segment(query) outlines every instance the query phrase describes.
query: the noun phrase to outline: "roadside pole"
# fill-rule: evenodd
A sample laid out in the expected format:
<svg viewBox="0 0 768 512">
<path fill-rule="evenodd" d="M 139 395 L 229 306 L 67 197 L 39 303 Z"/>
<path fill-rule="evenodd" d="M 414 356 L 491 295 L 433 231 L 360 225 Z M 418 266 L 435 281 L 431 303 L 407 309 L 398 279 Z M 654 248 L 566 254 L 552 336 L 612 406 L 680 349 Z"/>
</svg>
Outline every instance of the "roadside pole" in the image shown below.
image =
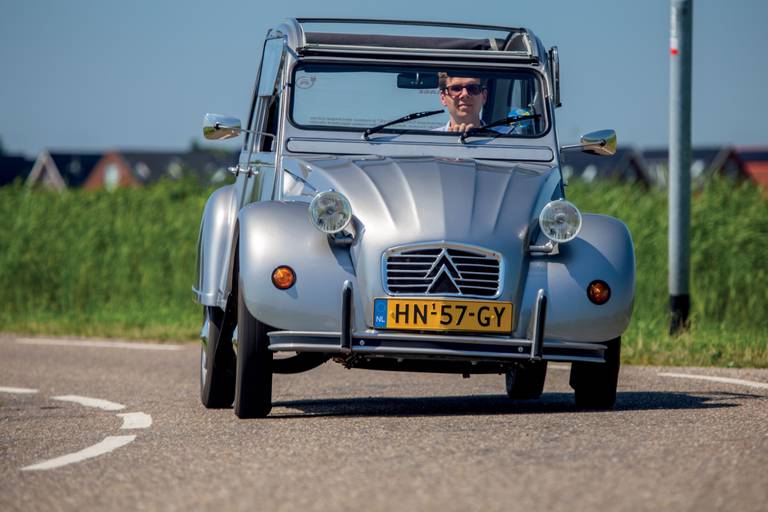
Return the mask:
<svg viewBox="0 0 768 512">
<path fill-rule="evenodd" d="M 690 271 L 690 209 L 691 187 L 690 181 L 691 139 L 692 30 L 693 0 L 671 0 L 670 63 L 670 124 L 669 157 L 669 288 L 671 317 L 670 334 L 675 335 L 687 330 L 690 307 L 690 293 L 689 289 Z"/>
</svg>

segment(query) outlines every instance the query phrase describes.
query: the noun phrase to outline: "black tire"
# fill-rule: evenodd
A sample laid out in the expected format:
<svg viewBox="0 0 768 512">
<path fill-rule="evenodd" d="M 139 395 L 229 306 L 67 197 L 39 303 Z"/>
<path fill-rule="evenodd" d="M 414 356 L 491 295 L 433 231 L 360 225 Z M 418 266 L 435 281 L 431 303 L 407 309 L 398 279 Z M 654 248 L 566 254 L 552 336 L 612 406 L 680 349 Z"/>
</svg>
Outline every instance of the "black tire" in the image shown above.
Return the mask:
<svg viewBox="0 0 768 512">
<path fill-rule="evenodd" d="M 228 408 L 232 406 L 235 388 L 235 354 L 231 343 L 234 326 L 234 311 L 225 312 L 218 307 L 204 306 L 204 314 L 207 319 L 207 342 L 201 344 L 200 369 L 200 392 L 202 404 L 207 408 Z"/>
<path fill-rule="evenodd" d="M 252 316 L 245 305 L 242 295 L 242 287 L 238 286 L 238 333 L 234 411 L 239 418 L 262 418 L 267 416 L 271 410 L 272 378 L 272 352 L 268 350 L 269 342 L 267 326 Z"/>
<path fill-rule="evenodd" d="M 540 397 L 543 391 L 546 376 L 547 366 L 547 361 L 531 361 L 526 363 L 512 368 L 507 371 L 505 377 L 507 394 L 510 399 L 521 400 L 536 399 Z"/>
<path fill-rule="evenodd" d="M 570 384 L 575 392 L 575 401 L 578 408 L 608 410 L 613 409 L 616 399 L 616 394 L 620 364 L 620 355 L 621 337 L 606 342 L 605 363 L 573 362 L 570 377 Z"/>
</svg>

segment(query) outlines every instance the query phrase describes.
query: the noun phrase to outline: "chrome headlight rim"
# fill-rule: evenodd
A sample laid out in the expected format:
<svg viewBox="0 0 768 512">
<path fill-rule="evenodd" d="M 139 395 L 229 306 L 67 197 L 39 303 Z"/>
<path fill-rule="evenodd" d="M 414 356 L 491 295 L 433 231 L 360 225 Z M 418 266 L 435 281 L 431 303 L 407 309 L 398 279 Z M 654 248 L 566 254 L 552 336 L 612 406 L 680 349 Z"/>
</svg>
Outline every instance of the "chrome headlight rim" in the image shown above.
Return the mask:
<svg viewBox="0 0 768 512">
<path fill-rule="evenodd" d="M 308 207 L 308 213 L 310 221 L 317 230 L 329 235 L 333 235 L 344 231 L 349 225 L 352 219 L 352 210 L 349 200 L 342 194 L 334 190 L 327 190 L 318 193 L 314 196 Z M 331 223 L 330 226 L 328 220 L 323 220 L 323 216 L 328 216 L 329 201 L 336 204 L 330 213 L 331 216 L 340 215 L 341 219 Z"/>
<path fill-rule="evenodd" d="M 538 218 L 540 230 L 548 239 L 555 243 L 560 244 L 568 243 L 578 236 L 582 227 L 583 223 L 582 215 L 579 209 L 572 203 L 564 199 L 558 199 L 548 202 L 542 209 Z M 576 228 L 572 230 L 568 236 L 559 238 L 552 236 L 545 225 L 548 220 L 544 218 L 551 214 L 552 211 L 557 209 L 566 210 L 575 213 L 577 223 Z"/>
</svg>

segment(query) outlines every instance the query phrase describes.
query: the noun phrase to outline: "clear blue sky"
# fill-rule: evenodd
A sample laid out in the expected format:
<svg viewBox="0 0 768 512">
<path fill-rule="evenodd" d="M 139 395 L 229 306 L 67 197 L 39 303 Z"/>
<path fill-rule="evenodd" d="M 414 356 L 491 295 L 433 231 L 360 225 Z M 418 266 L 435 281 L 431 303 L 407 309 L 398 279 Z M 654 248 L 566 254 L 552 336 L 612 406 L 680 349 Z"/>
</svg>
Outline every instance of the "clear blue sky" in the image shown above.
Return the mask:
<svg viewBox="0 0 768 512">
<path fill-rule="evenodd" d="M 669 0 L 550 0 L 546 1 L 488 0 L 481 2 L 446 0 L 389 0 L 385 1 L 297 0 L 287 1 L 77 0 L 0 0 L 0 139 L 6 151 L 33 156 L 42 149 L 97 151 L 113 148 L 182 150 L 201 138 L 201 120 L 206 111 L 245 117 L 258 63 L 260 42 L 269 27 L 285 17 L 299 16 L 405 18 L 499 24 L 532 28 L 548 46 L 560 46 L 564 106 L 559 110 L 558 128 L 562 143 L 574 142 L 580 133 L 593 129 L 616 128 L 620 143 L 641 147 L 668 145 Z M 694 0 L 694 52 L 693 141 L 695 145 L 768 145 L 768 2 L 763 0 Z"/>
</svg>

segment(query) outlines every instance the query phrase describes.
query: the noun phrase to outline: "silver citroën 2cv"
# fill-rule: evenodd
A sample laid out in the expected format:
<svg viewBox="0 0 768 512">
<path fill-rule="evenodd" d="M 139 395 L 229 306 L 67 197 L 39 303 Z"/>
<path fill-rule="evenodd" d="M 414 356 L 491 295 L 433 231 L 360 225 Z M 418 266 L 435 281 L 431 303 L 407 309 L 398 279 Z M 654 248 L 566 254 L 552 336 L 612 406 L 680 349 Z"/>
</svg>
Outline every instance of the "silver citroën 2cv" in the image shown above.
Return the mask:
<svg viewBox="0 0 768 512">
<path fill-rule="evenodd" d="M 525 28 L 405 21 L 314 19 L 290 19 L 268 31 L 245 129 L 237 118 L 206 114 L 203 134 L 211 140 L 245 135 L 233 183 L 214 191 L 205 207 L 200 228 L 196 298 L 204 307 L 200 375 L 201 397 L 205 407 L 231 407 L 239 418 L 266 416 L 270 412 L 273 374 L 307 371 L 331 359 L 350 368 L 471 374 L 504 373 L 510 399 L 532 399 L 541 396 L 548 361 L 569 362 L 577 407 L 610 409 L 615 405 L 621 336 L 630 321 L 635 287 L 634 248 L 627 226 L 613 217 L 582 213 L 566 199 L 559 153 L 574 148 L 604 156 L 615 152 L 616 132 L 607 129 L 583 136 L 580 144 L 560 147 L 555 128 L 555 109 L 560 105 L 558 53 Z M 456 129 L 445 94 L 483 99 L 478 122 Z M 447 77 L 471 77 L 470 84 L 447 87 Z"/>
</svg>

